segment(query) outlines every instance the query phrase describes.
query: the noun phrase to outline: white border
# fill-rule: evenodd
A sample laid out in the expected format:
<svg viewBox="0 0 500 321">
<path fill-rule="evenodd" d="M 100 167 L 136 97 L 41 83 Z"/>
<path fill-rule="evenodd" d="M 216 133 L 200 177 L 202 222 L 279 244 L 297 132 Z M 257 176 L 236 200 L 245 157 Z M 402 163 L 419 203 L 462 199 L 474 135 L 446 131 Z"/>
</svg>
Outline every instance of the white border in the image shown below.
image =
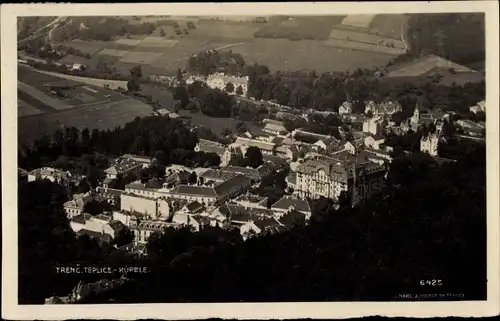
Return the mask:
<svg viewBox="0 0 500 321">
<path fill-rule="evenodd" d="M 499 185 L 499 107 L 498 90 L 499 24 L 498 5 L 497 1 L 467 1 L 433 2 L 301 3 L 239 3 L 153 4 L 149 3 L 131 4 L 7 4 L 1 6 L 1 39 L 2 138 L 2 217 L 3 223 L 2 318 L 20 320 L 39 319 L 52 320 L 90 318 L 136 319 L 149 318 L 184 319 L 221 318 L 255 319 L 283 318 L 343 318 L 375 315 L 427 317 L 462 316 L 491 316 L 499 314 L 499 224 L 498 205 Z M 153 15 L 157 14 L 180 15 L 268 15 L 278 14 L 299 15 L 309 14 L 398 13 L 428 13 L 432 12 L 485 12 L 487 31 L 487 71 L 486 75 L 488 111 L 487 124 L 487 157 L 488 175 L 487 180 L 488 238 L 488 301 L 476 302 L 447 302 L 327 303 L 177 304 L 93 305 L 17 306 L 17 300 L 17 240 L 17 141 L 17 104 L 16 31 L 16 17 L 34 15 L 38 16 L 121 15 Z"/>
</svg>

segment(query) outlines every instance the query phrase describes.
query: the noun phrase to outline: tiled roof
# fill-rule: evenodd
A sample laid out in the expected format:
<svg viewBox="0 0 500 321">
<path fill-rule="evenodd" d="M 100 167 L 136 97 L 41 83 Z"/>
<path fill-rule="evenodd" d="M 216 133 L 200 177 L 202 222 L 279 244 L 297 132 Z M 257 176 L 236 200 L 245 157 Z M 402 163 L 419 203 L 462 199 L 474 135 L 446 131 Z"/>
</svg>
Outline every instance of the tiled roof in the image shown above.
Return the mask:
<svg viewBox="0 0 500 321">
<path fill-rule="evenodd" d="M 280 226 L 281 224 L 273 218 L 265 218 L 263 219 L 258 219 L 253 221 L 253 222 L 259 229 L 263 230 L 267 230 L 274 227 Z"/>
<path fill-rule="evenodd" d="M 199 139 L 198 146 L 200 149 L 200 151 L 202 151 L 210 153 L 215 153 L 219 155 L 223 154 L 224 153 L 226 149 L 224 145 L 214 141 L 205 140 L 203 139 Z"/>
<path fill-rule="evenodd" d="M 96 219 L 97 219 L 109 222 L 112 220 L 112 217 L 104 214 L 100 214 L 96 216 L 93 217 Z"/>
<path fill-rule="evenodd" d="M 122 194 L 126 192 L 124 190 L 114 189 L 109 188 L 97 187 L 97 192 L 103 195 L 103 196 L 120 197 L 121 195 Z"/>
<path fill-rule="evenodd" d="M 229 194 L 236 189 L 238 189 L 242 187 L 243 186 L 250 186 L 251 184 L 250 179 L 247 177 L 243 175 L 237 175 L 224 182 L 221 183 L 214 187 L 215 191 L 215 192 L 219 197 L 228 195 Z"/>
<path fill-rule="evenodd" d="M 268 130 L 282 132 L 288 132 L 284 126 L 272 123 L 267 123 L 264 128 L 264 130 Z"/>
<path fill-rule="evenodd" d="M 90 230 L 84 229 L 82 229 L 77 232 L 77 235 L 81 236 L 82 235 L 87 235 L 90 237 L 95 238 L 104 242 L 108 242 L 107 243 L 111 242 L 112 238 L 111 235 L 103 233 L 95 232 Z"/>
<path fill-rule="evenodd" d="M 229 179 L 237 175 L 237 173 L 226 171 L 211 169 L 209 169 L 200 175 L 200 177 L 204 178 L 206 180 L 219 180 L 224 181 Z"/>
<path fill-rule="evenodd" d="M 284 225 L 289 227 L 294 225 L 296 224 L 300 224 L 304 223 L 306 218 L 305 214 L 296 210 L 292 210 L 290 211 L 289 211 L 279 219 L 279 222 Z"/>
<path fill-rule="evenodd" d="M 257 147 L 261 149 L 262 150 L 271 151 L 275 149 L 276 144 L 264 141 L 254 139 L 250 139 L 242 137 L 238 137 L 235 142 L 235 144 L 242 145 L 242 146 Z"/>
<path fill-rule="evenodd" d="M 288 210 L 289 208 L 293 208 L 298 211 L 302 212 L 306 212 L 310 213 L 311 209 L 310 205 L 307 200 L 303 200 L 287 196 L 284 196 L 270 207 L 273 209 Z"/>
<path fill-rule="evenodd" d="M 141 164 L 136 161 L 132 159 L 119 159 L 116 164 L 112 166 L 105 170 L 105 173 L 112 174 L 119 174 L 124 173 L 142 166 Z"/>
<path fill-rule="evenodd" d="M 195 196 L 202 197 L 211 197 L 215 198 L 217 195 L 214 188 L 210 187 L 201 186 L 185 185 L 178 185 L 172 192 L 175 194 L 179 194 Z"/>
<path fill-rule="evenodd" d="M 180 224 L 164 222 L 162 221 L 144 221 L 140 223 L 139 223 L 137 227 L 135 229 L 140 230 L 161 231 L 169 227 L 178 227 L 181 225 Z"/>
<path fill-rule="evenodd" d="M 195 201 L 188 203 L 186 206 L 188 210 L 192 213 L 194 213 L 204 209 L 204 206 L 198 202 L 196 201 Z"/>
<path fill-rule="evenodd" d="M 113 220 L 109 222 L 109 226 L 114 230 L 117 231 L 124 227 L 124 225 L 121 221 Z"/>
</svg>

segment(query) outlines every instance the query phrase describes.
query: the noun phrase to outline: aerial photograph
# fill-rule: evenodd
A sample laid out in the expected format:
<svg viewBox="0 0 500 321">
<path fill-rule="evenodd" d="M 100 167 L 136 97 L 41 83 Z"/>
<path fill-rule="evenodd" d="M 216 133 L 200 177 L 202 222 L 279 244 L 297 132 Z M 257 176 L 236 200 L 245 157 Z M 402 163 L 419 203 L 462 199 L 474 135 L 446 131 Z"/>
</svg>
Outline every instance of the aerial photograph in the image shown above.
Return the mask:
<svg viewBox="0 0 500 321">
<path fill-rule="evenodd" d="M 18 265 L 17 298 L 19 305 L 129 303 L 473 301 L 487 301 L 485 13 L 412 13 L 402 14 L 215 16 L 28 16 L 17 17 Z"/>
</svg>

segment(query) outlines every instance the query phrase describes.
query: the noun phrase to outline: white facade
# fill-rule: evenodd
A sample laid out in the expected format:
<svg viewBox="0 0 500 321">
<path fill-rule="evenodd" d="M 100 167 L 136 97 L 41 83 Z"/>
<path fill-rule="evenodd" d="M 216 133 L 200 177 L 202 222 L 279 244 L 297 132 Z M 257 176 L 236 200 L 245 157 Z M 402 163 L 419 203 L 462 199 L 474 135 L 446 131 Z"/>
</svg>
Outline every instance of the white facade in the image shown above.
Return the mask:
<svg viewBox="0 0 500 321">
<path fill-rule="evenodd" d="M 371 136 L 369 136 L 364 139 L 364 143 L 366 147 L 372 148 L 378 150 L 380 150 L 385 140 L 383 137 Z"/>
<path fill-rule="evenodd" d="M 57 183 L 61 183 L 70 177 L 69 173 L 56 169 L 49 167 L 43 167 L 34 170 L 30 172 L 28 172 L 28 182 L 30 182 L 34 181 L 38 179 L 40 180 L 47 179 L 53 182 Z"/>
<path fill-rule="evenodd" d="M 339 108 L 339 114 L 348 114 L 352 113 L 352 103 L 347 101 L 345 101 Z"/>
<path fill-rule="evenodd" d="M 421 141 L 420 142 L 420 148 L 421 152 L 426 153 L 432 156 L 437 157 L 438 155 L 439 137 L 436 135 L 430 135 L 427 137 L 422 137 Z"/>
<path fill-rule="evenodd" d="M 138 195 L 122 193 L 121 198 L 121 211 L 137 212 L 145 215 L 150 217 L 161 218 L 168 218 L 170 214 L 170 205 L 165 197 L 147 197 Z"/>
<path fill-rule="evenodd" d="M 363 122 L 363 132 L 365 133 L 369 133 L 373 135 L 379 135 L 382 133 L 383 129 L 383 123 L 381 118 L 379 117 L 374 117 Z"/>
<path fill-rule="evenodd" d="M 227 83 L 232 83 L 235 89 L 229 94 L 235 94 L 238 87 L 241 87 L 242 91 L 241 96 L 246 96 L 248 90 L 248 86 L 249 78 L 247 77 L 240 77 L 228 76 L 223 73 L 216 73 L 208 76 L 206 84 L 207 83 L 208 87 L 225 91 Z"/>
</svg>

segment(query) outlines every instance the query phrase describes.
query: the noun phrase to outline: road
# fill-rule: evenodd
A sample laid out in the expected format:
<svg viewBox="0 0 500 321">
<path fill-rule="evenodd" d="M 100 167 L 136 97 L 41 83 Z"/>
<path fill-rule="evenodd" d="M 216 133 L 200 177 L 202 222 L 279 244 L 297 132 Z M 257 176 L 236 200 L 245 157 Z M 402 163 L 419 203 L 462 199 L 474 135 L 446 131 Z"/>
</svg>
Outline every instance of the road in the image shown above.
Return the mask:
<svg viewBox="0 0 500 321">
<path fill-rule="evenodd" d="M 40 32 L 48 28 L 53 27 L 50 31 L 49 33 L 51 33 L 60 22 L 61 22 L 68 18 L 66 17 L 58 17 L 46 25 L 42 27 L 37 30 L 31 35 L 29 37 L 18 41 L 18 45 L 22 44 L 37 37 Z"/>
</svg>

